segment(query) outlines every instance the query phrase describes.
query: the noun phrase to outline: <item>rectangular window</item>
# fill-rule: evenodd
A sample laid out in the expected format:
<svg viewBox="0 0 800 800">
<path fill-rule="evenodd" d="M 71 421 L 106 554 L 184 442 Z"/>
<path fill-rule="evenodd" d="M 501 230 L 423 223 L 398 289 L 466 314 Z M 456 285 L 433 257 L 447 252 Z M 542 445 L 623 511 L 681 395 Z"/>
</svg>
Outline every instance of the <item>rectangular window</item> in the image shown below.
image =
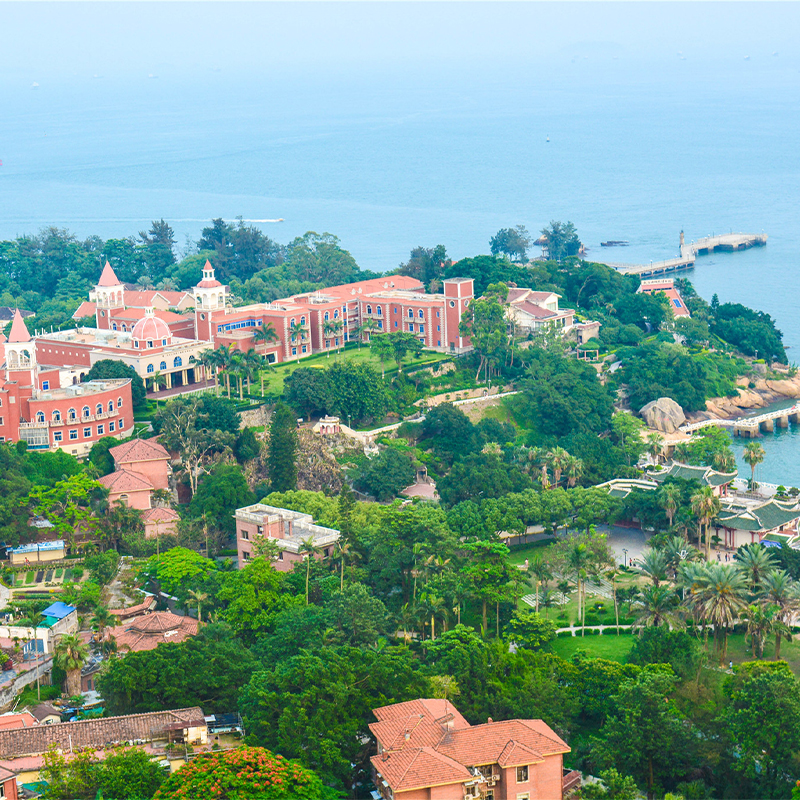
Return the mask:
<svg viewBox="0 0 800 800">
<path fill-rule="evenodd" d="M 437 325 L 437 331 L 440 331 L 441 330 L 440 325 Z"/>
<path fill-rule="evenodd" d="M 249 532 L 245 530 L 241 530 L 240 533 L 242 539 L 245 540 L 249 540 Z"/>
<path fill-rule="evenodd" d="M 98 425 L 97 428 L 97 435 L 101 437 L 104 433 L 104 425 Z"/>
<path fill-rule="evenodd" d="M 77 429 L 73 430 L 69 430 L 69 436 L 70 440 L 77 440 L 78 438 L 78 433 Z"/>
<path fill-rule="evenodd" d="M 60 431 L 56 431 L 58 432 L 54 432 L 54 441 L 57 442 L 61 442 L 63 438 L 63 433 Z"/>
<path fill-rule="evenodd" d="M 283 551 L 280 551 L 278 555 L 278 559 L 279 561 L 283 561 L 284 559 L 284 555 Z"/>
<path fill-rule="evenodd" d="M 292 356 L 296 356 L 297 354 L 297 348 L 292 346 L 291 351 Z"/>
<path fill-rule="evenodd" d="M 394 327 L 396 328 L 398 327 L 398 323 L 395 319 L 394 323 Z"/>
<path fill-rule="evenodd" d="M 87 438 L 91 437 L 91 428 L 88 428 L 88 427 L 83 429 L 83 435 L 86 439 Z"/>
<path fill-rule="evenodd" d="M 112 420 L 109 424 L 109 432 L 114 432 L 115 428 L 115 422 L 113 421 Z"/>
<path fill-rule="evenodd" d="M 516 769 L 516 783 L 523 783 L 528 782 L 529 778 L 529 769 L 527 765 L 522 766 L 518 766 Z"/>
<path fill-rule="evenodd" d="M 424 325 L 420 323 L 418 326 L 418 330 L 420 333 L 424 333 Z"/>
<path fill-rule="evenodd" d="M 382 320 L 378 320 L 377 325 L 378 329 L 383 329 L 383 324 Z"/>
<path fill-rule="evenodd" d="M 119 431 L 122 431 L 124 427 L 123 424 L 123 420 L 122 418 L 118 420 L 118 422 L 117 427 Z"/>
<path fill-rule="evenodd" d="M 301 349 L 303 354 L 307 353 L 307 346 L 305 345 L 303 345 Z"/>
<path fill-rule="evenodd" d="M 414 323 L 409 323 L 409 331 L 412 332 L 414 331 Z"/>
<path fill-rule="evenodd" d="M 45 391 L 49 390 L 49 381 L 45 380 L 42 384 L 42 389 Z"/>
<path fill-rule="evenodd" d="M 251 555 L 249 551 L 244 551 L 243 550 L 242 555 L 244 561 L 249 561 Z"/>
<path fill-rule="evenodd" d="M 516 796 L 516 800 L 530 800 L 530 794 L 528 793 L 523 793 L 521 794 L 517 794 Z"/>
</svg>

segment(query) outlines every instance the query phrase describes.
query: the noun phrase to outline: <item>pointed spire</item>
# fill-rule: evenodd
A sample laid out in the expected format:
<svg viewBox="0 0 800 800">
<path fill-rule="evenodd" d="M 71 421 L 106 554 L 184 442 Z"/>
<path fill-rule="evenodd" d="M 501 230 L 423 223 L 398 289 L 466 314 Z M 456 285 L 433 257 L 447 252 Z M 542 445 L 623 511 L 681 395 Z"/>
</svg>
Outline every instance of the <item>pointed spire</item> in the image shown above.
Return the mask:
<svg viewBox="0 0 800 800">
<path fill-rule="evenodd" d="M 117 277 L 108 261 L 106 262 L 99 281 L 97 285 L 101 287 L 106 287 L 119 286 L 120 282 Z"/>
<path fill-rule="evenodd" d="M 10 332 L 8 339 L 9 343 L 19 343 L 32 341 L 30 335 L 26 327 L 19 309 L 16 309 L 14 315 Z"/>
</svg>

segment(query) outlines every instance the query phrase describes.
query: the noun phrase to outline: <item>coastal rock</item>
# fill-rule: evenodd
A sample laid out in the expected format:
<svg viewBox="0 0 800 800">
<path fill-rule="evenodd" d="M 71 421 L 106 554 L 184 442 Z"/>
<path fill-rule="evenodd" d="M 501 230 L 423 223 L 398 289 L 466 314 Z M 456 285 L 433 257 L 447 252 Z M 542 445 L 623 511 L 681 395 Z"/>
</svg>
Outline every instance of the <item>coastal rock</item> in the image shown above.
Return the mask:
<svg viewBox="0 0 800 800">
<path fill-rule="evenodd" d="M 673 433 L 687 420 L 681 406 L 671 398 L 662 397 L 645 405 L 640 409 L 640 413 L 648 426 L 665 433 Z"/>
<path fill-rule="evenodd" d="M 787 379 L 785 380 L 777 380 L 767 381 L 767 386 L 770 391 L 778 395 L 791 398 L 796 398 L 800 397 L 800 386 L 796 381 Z"/>
</svg>

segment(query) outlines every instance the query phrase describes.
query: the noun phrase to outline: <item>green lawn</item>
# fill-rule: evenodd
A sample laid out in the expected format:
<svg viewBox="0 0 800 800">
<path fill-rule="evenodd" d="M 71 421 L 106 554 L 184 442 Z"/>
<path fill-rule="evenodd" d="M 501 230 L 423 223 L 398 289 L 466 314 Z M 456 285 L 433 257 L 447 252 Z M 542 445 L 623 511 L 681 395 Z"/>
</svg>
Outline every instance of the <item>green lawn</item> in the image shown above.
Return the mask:
<svg viewBox="0 0 800 800">
<path fill-rule="evenodd" d="M 634 638 L 631 634 L 612 635 L 596 635 L 581 637 L 560 637 L 552 642 L 553 651 L 562 658 L 569 659 L 579 649 L 583 650 L 590 656 L 624 663 L 632 647 Z"/>
<path fill-rule="evenodd" d="M 332 365 L 338 360 L 347 360 L 371 364 L 379 372 L 384 368 L 387 377 L 397 374 L 397 368 L 394 362 L 384 362 L 383 366 L 378 358 L 372 354 L 368 346 L 362 345 L 360 349 L 352 345 L 338 353 L 334 350 L 325 353 L 315 354 L 299 360 L 282 364 L 264 373 L 264 394 L 275 395 L 283 394 L 284 379 L 299 367 L 324 368 Z M 432 364 L 451 358 L 449 355 L 431 351 L 424 351 L 419 358 L 410 357 L 403 362 L 403 370 L 407 370 L 411 367 Z M 252 384 L 254 392 L 260 392 L 260 376 L 256 376 Z"/>
</svg>

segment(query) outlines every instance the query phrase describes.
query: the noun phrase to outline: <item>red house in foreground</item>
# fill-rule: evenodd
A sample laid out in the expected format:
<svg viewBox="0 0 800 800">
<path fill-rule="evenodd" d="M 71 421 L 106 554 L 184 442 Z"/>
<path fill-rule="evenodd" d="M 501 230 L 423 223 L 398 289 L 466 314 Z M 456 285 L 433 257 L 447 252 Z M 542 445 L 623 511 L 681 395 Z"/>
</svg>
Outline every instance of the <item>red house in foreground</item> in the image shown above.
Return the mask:
<svg viewBox="0 0 800 800">
<path fill-rule="evenodd" d="M 565 792 L 579 785 L 581 774 L 563 771 L 563 755 L 571 750 L 543 720 L 507 720 L 471 726 L 449 701 L 440 699 L 421 699 L 382 707 L 372 711 L 379 720 L 369 726 L 377 741 L 378 753 L 371 758 L 377 795 L 388 800 L 464 800 L 469 797 L 487 800 L 561 800 Z"/>
</svg>

